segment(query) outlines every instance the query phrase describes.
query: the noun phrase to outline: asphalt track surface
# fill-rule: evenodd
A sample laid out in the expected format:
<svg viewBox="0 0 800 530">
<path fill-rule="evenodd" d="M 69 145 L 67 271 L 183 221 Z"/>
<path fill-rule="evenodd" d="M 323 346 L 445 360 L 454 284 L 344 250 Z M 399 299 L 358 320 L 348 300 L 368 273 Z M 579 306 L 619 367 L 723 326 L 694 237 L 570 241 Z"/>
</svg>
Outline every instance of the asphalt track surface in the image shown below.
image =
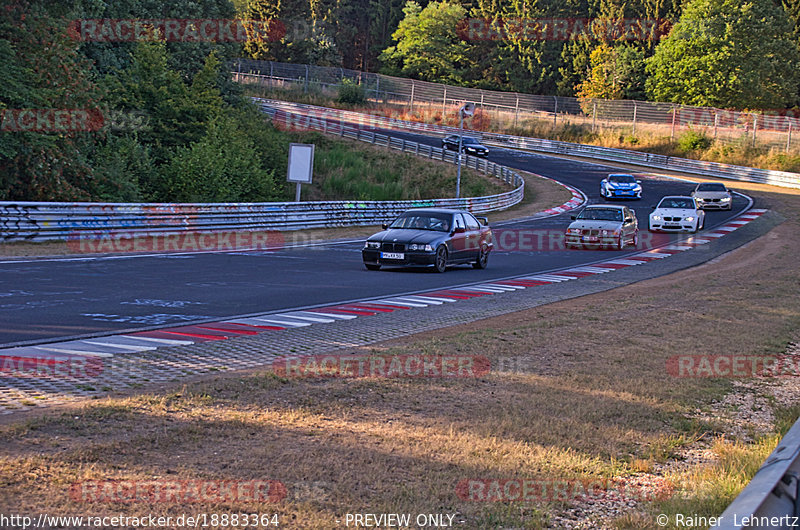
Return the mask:
<svg viewBox="0 0 800 530">
<path fill-rule="evenodd" d="M 441 275 L 425 270 L 393 270 L 367 271 L 361 262 L 362 241 L 338 241 L 320 246 L 269 251 L 203 253 L 174 255 L 93 257 L 10 260 L 0 261 L 0 347 L 14 344 L 48 342 L 64 338 L 176 325 L 202 320 L 297 309 L 375 297 L 385 297 L 470 284 L 588 264 L 607 259 L 620 258 L 685 237 L 679 233 L 650 236 L 646 229 L 650 209 L 663 195 L 690 194 L 693 183 L 669 179 L 647 179 L 643 181 L 643 200 L 626 202 L 636 211 L 643 240 L 638 248 L 629 247 L 624 250 L 564 250 L 550 247 L 569 222 L 569 213 L 544 219 L 515 221 L 493 224 L 497 230 L 513 230 L 505 248 L 491 253 L 487 270 L 476 270 L 468 266 L 453 267 Z M 489 160 L 559 180 L 585 192 L 589 203 L 605 202 L 599 195 L 599 181 L 606 175 L 619 169 L 594 163 L 574 161 L 504 149 L 493 148 Z M 731 212 L 707 211 L 706 230 L 723 224 L 748 206 L 748 199 L 737 195 Z M 440 147 L 441 139 L 393 131 L 393 135 Z"/>
</svg>

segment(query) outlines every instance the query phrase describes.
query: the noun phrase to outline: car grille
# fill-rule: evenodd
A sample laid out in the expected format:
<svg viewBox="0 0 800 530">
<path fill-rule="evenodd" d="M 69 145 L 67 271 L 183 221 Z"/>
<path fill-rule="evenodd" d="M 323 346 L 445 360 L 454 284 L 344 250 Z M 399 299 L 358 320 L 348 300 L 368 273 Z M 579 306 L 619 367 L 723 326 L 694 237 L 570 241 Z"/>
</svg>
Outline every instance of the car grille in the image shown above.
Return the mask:
<svg viewBox="0 0 800 530">
<path fill-rule="evenodd" d="M 582 229 L 582 230 L 581 234 L 585 236 L 598 236 L 600 232 L 599 229 Z"/>
<path fill-rule="evenodd" d="M 664 217 L 664 221 L 667 222 L 680 222 L 682 218 L 680 217 Z"/>
<path fill-rule="evenodd" d="M 719 199 L 704 199 L 704 202 L 718 202 L 721 200 Z"/>
<path fill-rule="evenodd" d="M 385 252 L 405 252 L 405 244 L 399 243 L 382 243 L 381 250 Z"/>
</svg>

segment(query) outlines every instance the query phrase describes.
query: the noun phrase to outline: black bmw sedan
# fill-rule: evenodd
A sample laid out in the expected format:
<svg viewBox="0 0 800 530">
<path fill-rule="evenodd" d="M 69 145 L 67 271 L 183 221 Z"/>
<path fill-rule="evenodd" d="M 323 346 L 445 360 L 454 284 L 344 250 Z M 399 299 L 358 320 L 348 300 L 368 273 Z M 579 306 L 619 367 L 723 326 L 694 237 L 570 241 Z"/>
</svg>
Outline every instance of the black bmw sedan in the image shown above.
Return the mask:
<svg viewBox="0 0 800 530">
<path fill-rule="evenodd" d="M 425 208 L 408 210 L 402 214 L 389 225 L 384 225 L 384 229 L 368 238 L 362 251 L 363 262 L 368 270 L 379 270 L 382 266 L 405 267 L 431 267 L 438 272 L 443 272 L 451 265 L 471 263 L 475 268 L 482 269 L 487 266 L 488 256 L 493 247 L 492 233 L 485 218 L 481 218 L 482 223 L 470 213 L 462 210 Z"/>
<path fill-rule="evenodd" d="M 461 140 L 462 151 L 470 155 L 482 157 L 487 157 L 489 153 L 489 149 L 478 141 L 476 138 L 464 136 L 462 142 Z M 445 149 L 458 151 L 459 145 L 459 135 L 451 135 L 446 137 L 442 141 L 442 145 Z"/>
</svg>

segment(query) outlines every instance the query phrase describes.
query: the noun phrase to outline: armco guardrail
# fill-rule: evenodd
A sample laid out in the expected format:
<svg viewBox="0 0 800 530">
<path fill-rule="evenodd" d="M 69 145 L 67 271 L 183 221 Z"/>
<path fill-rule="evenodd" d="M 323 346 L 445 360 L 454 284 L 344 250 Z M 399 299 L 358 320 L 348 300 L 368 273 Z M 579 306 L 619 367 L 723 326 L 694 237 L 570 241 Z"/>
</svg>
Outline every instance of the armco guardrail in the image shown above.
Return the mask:
<svg viewBox="0 0 800 530">
<path fill-rule="evenodd" d="M 112 234 L 160 235 L 186 231 L 259 230 L 285 230 L 379 224 L 390 220 L 406 209 L 417 207 L 441 207 L 465 209 L 478 213 L 502 210 L 520 202 L 524 196 L 524 180 L 515 171 L 483 159 L 466 156 L 463 160 L 464 166 L 494 176 L 513 186 L 512 190 L 501 194 L 482 197 L 399 201 L 338 201 L 204 204 L 177 203 L 173 204 L 10 202 L 0 202 L 0 241 L 26 240 L 33 241 L 58 240 Z M 454 163 L 457 159 L 455 153 L 429 146 L 322 120 L 304 120 L 304 128 L 321 130 L 428 158 Z M 293 127 L 301 127 L 299 116 L 279 110 L 271 110 L 273 119 Z"/>
<path fill-rule="evenodd" d="M 800 188 L 800 174 L 680 158 L 642 152 L 610 148 L 559 141 L 465 130 L 465 133 L 479 137 L 496 145 L 542 152 L 589 158 L 694 174 L 704 176 L 767 184 L 792 188 Z M 270 100 L 259 100 L 263 104 L 290 112 L 301 113 L 305 116 L 332 122 L 337 120 L 366 127 L 410 130 L 429 133 L 446 134 L 457 132 L 455 128 L 395 119 L 343 110 Z"/>
<path fill-rule="evenodd" d="M 800 420 L 791 427 L 778 446 L 767 459 L 747 486 L 722 514 L 711 530 L 772 529 L 787 529 L 800 527 Z"/>
</svg>

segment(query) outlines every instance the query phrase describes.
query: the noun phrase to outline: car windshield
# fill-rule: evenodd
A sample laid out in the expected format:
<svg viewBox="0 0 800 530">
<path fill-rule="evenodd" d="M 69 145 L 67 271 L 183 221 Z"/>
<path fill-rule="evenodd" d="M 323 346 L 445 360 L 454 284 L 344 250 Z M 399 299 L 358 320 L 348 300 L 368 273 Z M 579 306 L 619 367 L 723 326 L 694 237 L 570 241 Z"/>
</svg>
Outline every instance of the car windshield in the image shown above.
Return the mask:
<svg viewBox="0 0 800 530">
<path fill-rule="evenodd" d="M 617 221 L 622 221 L 622 213 L 619 209 L 586 208 L 578 217 L 578 219 L 587 220 Z"/>
<path fill-rule="evenodd" d="M 635 183 L 635 178 L 631 175 L 609 175 L 608 179 L 610 182 L 619 183 Z"/>
<path fill-rule="evenodd" d="M 698 192 L 723 192 L 727 191 L 725 185 L 721 183 L 703 183 L 698 186 L 697 189 Z"/>
<path fill-rule="evenodd" d="M 450 228 L 450 215 L 442 214 L 419 213 L 421 214 L 404 214 L 397 218 L 389 227 L 391 229 L 406 229 L 429 230 L 435 231 L 448 232 Z"/>
<path fill-rule="evenodd" d="M 659 208 L 678 209 L 694 209 L 694 204 L 692 200 L 687 198 L 664 198 L 659 205 Z"/>
</svg>

